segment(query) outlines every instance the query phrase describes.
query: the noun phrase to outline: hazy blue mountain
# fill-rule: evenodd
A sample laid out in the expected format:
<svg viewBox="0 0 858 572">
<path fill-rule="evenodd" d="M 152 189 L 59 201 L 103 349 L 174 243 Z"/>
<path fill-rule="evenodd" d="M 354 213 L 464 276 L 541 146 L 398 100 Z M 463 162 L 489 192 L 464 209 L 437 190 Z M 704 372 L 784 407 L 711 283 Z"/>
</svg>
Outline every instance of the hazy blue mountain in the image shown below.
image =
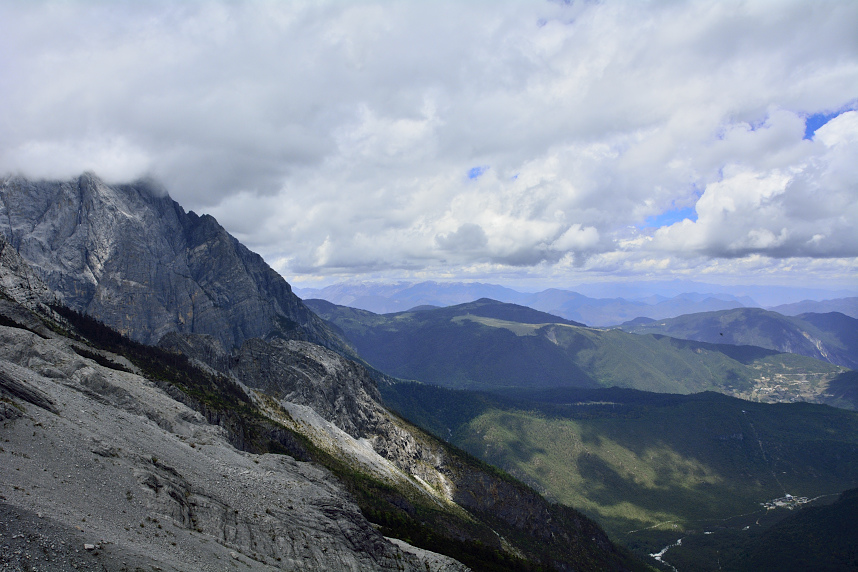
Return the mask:
<svg viewBox="0 0 858 572">
<path fill-rule="evenodd" d="M 367 310 L 380 314 L 406 311 L 419 306 L 448 306 L 465 303 L 484 298 L 522 305 L 593 326 L 615 325 L 640 316 L 658 319 L 694 312 L 709 311 L 756 305 L 752 299 L 723 293 L 715 294 L 687 292 L 671 297 L 652 295 L 636 300 L 621 298 L 593 298 L 574 291 L 553 288 L 534 293 L 525 293 L 493 284 L 420 282 L 416 284 L 405 283 L 395 284 L 338 284 L 319 289 L 296 289 L 296 293 L 304 299 L 323 299 L 336 304 Z"/>
<path fill-rule="evenodd" d="M 323 299 L 338 305 L 367 310 L 380 314 L 406 311 L 418 306 L 447 306 L 469 302 L 482 298 L 489 298 L 511 302 L 522 302 L 528 295 L 498 285 L 478 283 L 442 283 L 431 281 L 416 283 L 400 283 L 394 284 L 372 283 L 359 284 L 345 283 L 337 284 L 320 289 L 306 288 L 302 289 L 296 288 L 296 293 L 303 299 Z"/>
<path fill-rule="evenodd" d="M 858 320 L 840 313 L 812 314 L 803 314 L 799 316 L 784 316 L 778 313 L 757 308 L 744 308 L 732 310 L 690 314 L 668 319 L 649 322 L 623 325 L 622 330 L 639 334 L 661 334 L 679 338 L 715 343 L 750 345 L 807 356 L 851 368 L 858 368 Z"/>
<path fill-rule="evenodd" d="M 589 387 L 615 386 L 665 392 L 684 393 L 713 390 L 751 396 L 777 374 L 814 375 L 814 383 L 803 386 L 803 399 L 813 399 L 821 390 L 821 384 L 843 370 L 825 362 L 757 347 L 705 343 L 662 336 L 629 334 L 618 329 L 596 329 L 525 307 L 484 299 L 479 301 L 439 309 L 381 315 L 317 300 L 307 300 L 306 304 L 323 318 L 334 324 L 372 366 L 392 376 L 438 384 L 446 387 L 495 390 L 506 387 L 541 388 L 559 386 Z"/>
<path fill-rule="evenodd" d="M 684 293 L 671 298 L 656 297 L 640 300 L 629 300 L 622 298 L 590 298 L 574 292 L 559 290 L 547 290 L 530 296 L 519 302 L 531 307 L 570 319 L 580 321 L 592 326 L 599 327 L 614 325 L 639 317 L 658 319 L 675 316 L 691 312 L 710 311 L 742 307 L 746 304 L 732 296 L 692 293 Z"/>
<path fill-rule="evenodd" d="M 854 318 L 858 318 L 858 297 L 850 297 L 835 299 L 818 301 L 814 300 L 806 300 L 799 302 L 767 308 L 784 315 L 793 316 L 808 313 L 821 313 L 838 312 Z"/>
<path fill-rule="evenodd" d="M 341 283 L 322 288 L 296 288 L 295 292 L 302 298 L 324 299 L 337 304 L 383 313 L 405 311 L 419 305 L 446 306 L 469 302 L 483 297 L 532 307 L 594 326 L 616 325 L 642 315 L 659 319 L 690 313 L 721 310 L 739 307 L 764 307 L 807 300 L 824 300 L 857 295 L 854 291 L 745 285 L 727 286 L 683 280 L 627 283 L 591 283 L 561 288 L 552 288 L 537 292 L 525 292 L 493 284 L 452 282 L 390 283 Z M 783 314 L 838 311 L 858 318 L 854 300 L 839 304 L 836 299 L 832 306 L 797 306 L 795 310 Z"/>
<path fill-rule="evenodd" d="M 740 299 L 753 299 L 753 304 L 742 302 L 747 306 L 760 306 L 767 307 L 796 302 L 807 299 L 812 300 L 824 300 L 858 295 L 858 287 L 848 290 L 840 289 L 810 288 L 786 286 L 756 285 L 726 285 L 676 279 L 672 280 L 638 281 L 630 282 L 606 282 L 579 284 L 568 288 L 587 296 L 596 297 L 620 297 L 632 300 L 636 300 L 655 295 L 670 298 L 689 292 L 704 292 L 713 295 L 726 295 Z"/>
</svg>

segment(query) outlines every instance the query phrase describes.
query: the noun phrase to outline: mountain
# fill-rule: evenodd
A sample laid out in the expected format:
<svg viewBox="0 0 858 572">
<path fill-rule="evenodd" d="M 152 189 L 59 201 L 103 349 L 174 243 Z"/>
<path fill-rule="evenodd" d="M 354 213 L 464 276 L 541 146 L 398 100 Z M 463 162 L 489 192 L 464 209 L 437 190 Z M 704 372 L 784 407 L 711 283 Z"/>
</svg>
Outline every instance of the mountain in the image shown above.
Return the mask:
<svg viewBox="0 0 858 572">
<path fill-rule="evenodd" d="M 812 359 L 750 346 L 738 346 L 682 340 L 660 335 L 633 335 L 617 329 L 608 330 L 596 329 L 528 308 L 484 299 L 472 303 L 437 309 L 381 315 L 316 300 L 306 300 L 307 305 L 342 331 L 368 363 L 389 375 L 450 387 L 493 391 L 508 387 L 546 388 L 559 386 L 584 387 L 615 386 L 654 391 L 680 393 L 714 390 L 765 400 L 821 399 L 827 382 L 843 369 Z"/>
<path fill-rule="evenodd" d="M 814 300 L 806 300 L 799 302 L 771 307 L 769 310 L 788 316 L 795 316 L 808 313 L 823 313 L 838 312 L 854 318 L 858 318 L 858 297 L 848 297 L 835 299 L 818 301 Z"/>
<path fill-rule="evenodd" d="M 521 305 L 594 326 L 610 326 L 641 316 L 660 319 L 686 313 L 726 309 L 757 304 L 749 297 L 739 298 L 726 294 L 683 293 L 670 298 L 652 296 L 638 300 L 619 298 L 593 298 L 569 290 L 549 289 L 535 293 L 523 293 L 497 285 L 478 283 L 441 283 L 428 281 L 419 283 L 377 284 L 337 284 L 320 289 L 306 288 L 297 291 L 302 298 L 322 299 L 333 303 L 383 314 L 406 311 L 421 306 L 448 306 L 466 303 L 484 298 Z"/>
<path fill-rule="evenodd" d="M 529 296 L 502 286 L 480 283 L 442 283 L 431 281 L 426 281 L 415 284 L 409 283 L 384 284 L 380 283 L 341 283 L 319 289 L 311 288 L 297 289 L 296 292 L 304 299 L 321 299 L 337 304 L 370 311 L 376 313 L 391 313 L 409 310 L 419 306 L 447 306 L 469 302 L 482 298 L 489 298 L 511 302 L 521 303 Z"/>
<path fill-rule="evenodd" d="M 855 289 L 810 288 L 792 285 L 788 286 L 762 285 L 723 285 L 678 279 L 668 280 L 634 281 L 584 283 L 574 286 L 575 291 L 587 296 L 612 297 L 620 297 L 632 300 L 638 300 L 655 295 L 669 298 L 690 292 L 701 292 L 719 298 L 740 300 L 745 306 L 758 306 L 767 307 L 796 302 L 803 299 L 820 300 L 852 296 L 858 294 Z"/>
<path fill-rule="evenodd" d="M 848 371 L 840 374 L 835 377 L 829 382 L 825 392 L 825 398 L 823 402 L 833 406 L 849 409 L 858 410 L 858 371 Z"/>
<path fill-rule="evenodd" d="M 109 185 L 91 173 L 68 182 L 31 181 L 18 177 L 6 179 L 0 186 L 0 232 L 52 290 L 60 294 L 68 307 L 86 313 L 136 340 L 153 345 L 170 331 L 213 335 L 227 351 L 252 337 L 300 338 L 345 352 L 350 349 L 293 294 L 288 283 L 262 260 L 232 237 L 210 216 L 186 212 L 162 190 L 149 180 L 125 185 Z"/>
<path fill-rule="evenodd" d="M 274 330 L 227 347 L 223 335 L 168 325 L 156 335 L 146 331 L 150 318 L 129 310 L 123 319 L 134 340 L 93 317 L 19 289 L 0 295 L 0 401 L 5 437 L 0 454 L 0 511 L 40 536 L 26 536 L 27 551 L 0 554 L 14 569 L 36 550 L 50 561 L 73 559 L 82 568 L 123 569 L 127 565 L 177 570 L 223 569 L 234 564 L 256 569 L 333 570 L 602 570 L 640 570 L 644 566 L 612 542 L 594 522 L 568 506 L 550 504 L 533 489 L 420 430 L 382 406 L 378 387 L 390 379 L 310 339 L 346 347 L 331 328 L 314 316 L 279 330 L 287 318 L 275 312 Z M 0 261 L 13 260 L 9 268 L 0 268 L 0 284 L 20 285 L 43 274 L 54 278 L 62 300 L 77 299 L 87 279 L 93 292 L 121 296 L 124 282 L 112 273 L 93 271 L 82 280 L 68 270 L 76 259 L 65 243 L 42 240 L 57 227 L 45 224 L 36 232 L 15 234 L 22 244 L 42 244 L 39 260 L 57 263 L 30 271 L 14 247 L 3 246 Z M 214 241 L 191 241 L 201 249 L 243 259 L 245 275 L 228 263 L 226 278 L 213 273 L 203 280 L 179 278 L 142 284 L 152 292 L 143 299 L 164 302 L 177 283 L 229 293 L 240 284 L 265 284 L 249 256 L 227 235 L 217 232 Z M 113 219 L 93 208 L 88 219 L 106 221 L 97 236 L 117 236 L 110 224 L 146 218 L 156 197 L 150 192 L 133 205 L 134 187 L 116 189 L 95 181 L 87 205 L 123 205 Z M 228 295 L 209 309 L 217 316 L 244 316 L 247 308 L 283 310 L 283 305 L 244 294 L 237 310 Z M 170 256 L 155 262 L 142 253 L 138 260 L 158 277 L 178 267 Z M 153 222 L 136 249 L 154 253 L 159 242 L 186 240 L 153 234 Z M 103 245 L 105 268 L 123 268 L 110 243 Z M 57 190 L 58 183 L 31 185 L 17 181 L 19 187 Z M 180 262 L 196 255 L 174 247 Z M 286 300 L 284 286 L 268 285 Z M 51 220 L 68 220 L 67 213 L 55 212 Z M 159 347 L 140 343 L 158 338 Z M 212 218 L 205 228 L 219 230 Z M 31 300 L 32 310 L 16 300 Z M 295 305 L 296 317 L 307 308 Z"/>
<path fill-rule="evenodd" d="M 825 314 L 803 314 L 792 318 L 773 312 L 755 308 L 744 308 L 732 310 L 684 315 L 679 317 L 640 324 L 630 324 L 622 326 L 623 330 L 638 334 L 661 334 L 679 338 L 715 343 L 752 345 L 779 351 L 808 356 L 853 369 L 858 367 L 858 319 L 834 312 Z"/>
<path fill-rule="evenodd" d="M 805 403 L 754 403 L 711 392 L 688 395 L 657 394 L 625 389 L 588 389 L 568 388 L 510 390 L 501 395 L 447 389 L 423 384 L 403 382 L 382 387 L 386 404 L 476 456 L 510 472 L 558 502 L 577 506 L 598 520 L 612 536 L 642 554 L 652 554 L 682 538 L 683 547 L 694 538 L 709 541 L 711 530 L 742 532 L 746 526 L 758 531 L 790 513 L 785 509 L 768 509 L 760 504 L 789 495 L 811 498 L 835 494 L 858 485 L 858 412 Z M 692 552 L 681 563 L 665 558 L 679 569 L 717 569 L 717 561 L 710 568 L 691 566 L 708 560 L 710 553 Z M 824 533 L 807 538 L 827 546 Z M 796 549 L 784 547 L 784 552 L 797 553 Z"/>
<path fill-rule="evenodd" d="M 366 520 L 351 496 L 327 469 L 283 455 L 272 455 L 264 449 L 235 449 L 228 433 L 185 402 L 183 394 L 159 388 L 150 377 L 122 371 L 135 368 L 121 356 L 86 345 L 88 341 L 55 335 L 46 339 L 20 328 L 0 326 L 0 413 L 4 438 L 0 458 L 0 532 L 5 536 L 0 561 L 13 570 L 122 569 L 215 570 L 234 564 L 252 570 L 319 570 L 332 569 L 423 570 L 423 561 L 402 547 L 388 541 Z"/>
<path fill-rule="evenodd" d="M 423 569 L 427 560 L 385 540 L 365 519 L 349 496 L 327 470 L 280 455 L 265 454 L 264 438 L 252 442 L 209 422 L 201 410 L 189 406 L 188 384 L 195 386 L 197 399 L 204 395 L 203 387 L 233 408 L 218 412 L 234 429 L 251 403 L 238 387 L 191 368 L 175 368 L 175 359 L 134 343 L 90 319 L 88 330 L 76 328 L 60 314 L 75 314 L 56 305 L 56 298 L 4 239 L 0 236 L 0 416 L 4 438 L 0 453 L 0 531 L 5 536 L 0 562 L 12 569 L 160 569 L 179 570 L 220 569 L 226 561 L 258 570 L 269 570 L 281 565 L 300 570 L 343 569 Z M 103 349 L 105 337 L 134 350 L 125 355 Z M 455 570 L 456 562 L 439 556 L 437 569 Z M 157 377 L 146 375 L 155 365 Z M 284 498 L 283 489 L 294 492 Z"/>
<path fill-rule="evenodd" d="M 679 315 L 693 311 L 695 312 L 743 307 L 744 302 L 727 295 L 713 295 L 693 293 L 683 293 L 671 298 L 656 297 L 640 300 L 628 300 L 621 298 L 606 298 L 594 299 L 570 292 L 559 290 L 548 290 L 530 296 L 525 302 L 528 306 L 565 317 L 579 320 L 594 326 L 611 326 L 638 317 L 647 317 L 657 319 Z M 744 300 L 753 304 L 753 300 Z"/>
</svg>

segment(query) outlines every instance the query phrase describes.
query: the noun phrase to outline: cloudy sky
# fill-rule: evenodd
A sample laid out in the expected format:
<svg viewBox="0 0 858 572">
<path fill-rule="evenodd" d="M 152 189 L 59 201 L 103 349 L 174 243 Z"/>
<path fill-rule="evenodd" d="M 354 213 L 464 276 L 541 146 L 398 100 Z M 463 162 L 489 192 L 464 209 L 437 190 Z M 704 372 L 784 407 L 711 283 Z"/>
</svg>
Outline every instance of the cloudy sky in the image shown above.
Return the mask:
<svg viewBox="0 0 858 572">
<path fill-rule="evenodd" d="M 188 2 L 0 1 L 0 172 L 43 178 L 70 178 L 88 170 L 116 183 L 146 176 L 157 178 L 188 211 L 208 212 L 297 286 L 319 286 L 343 280 L 475 280 L 536 288 L 593 281 L 680 278 L 723 283 L 788 284 L 858 288 L 858 1 L 479 1 Z"/>
</svg>

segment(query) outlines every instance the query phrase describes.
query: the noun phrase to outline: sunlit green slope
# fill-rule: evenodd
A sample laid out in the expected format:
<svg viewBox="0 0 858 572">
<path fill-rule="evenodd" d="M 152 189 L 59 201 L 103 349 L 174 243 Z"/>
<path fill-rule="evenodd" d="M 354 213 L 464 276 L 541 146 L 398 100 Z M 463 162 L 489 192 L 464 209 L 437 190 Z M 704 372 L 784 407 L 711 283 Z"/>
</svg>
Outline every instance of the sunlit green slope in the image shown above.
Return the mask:
<svg viewBox="0 0 858 572">
<path fill-rule="evenodd" d="M 711 392 L 694 395 L 668 395 L 616 389 L 521 391 L 507 398 L 401 382 L 384 388 L 387 404 L 469 452 L 516 475 L 555 500 L 581 509 L 597 518 L 615 537 L 629 543 L 641 529 L 686 530 L 761 510 L 760 503 L 787 494 L 810 497 L 836 493 L 858 484 L 858 414 L 812 403 L 776 404 L 752 403 Z"/>
</svg>

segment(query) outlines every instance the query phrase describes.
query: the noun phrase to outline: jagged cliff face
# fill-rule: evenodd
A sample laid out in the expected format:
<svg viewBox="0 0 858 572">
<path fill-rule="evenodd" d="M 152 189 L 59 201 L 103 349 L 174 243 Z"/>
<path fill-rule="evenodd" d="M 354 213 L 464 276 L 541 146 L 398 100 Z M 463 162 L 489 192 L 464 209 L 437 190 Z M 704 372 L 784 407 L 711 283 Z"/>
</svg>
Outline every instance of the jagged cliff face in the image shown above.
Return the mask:
<svg viewBox="0 0 858 572">
<path fill-rule="evenodd" d="M 0 232 L 69 307 L 88 313 L 135 340 L 153 344 L 170 331 L 209 334 L 229 349 L 252 337 L 278 337 L 307 340 L 347 352 L 346 345 L 292 293 L 290 286 L 256 254 L 244 247 L 211 217 L 187 213 L 154 184 L 143 182 L 127 185 L 109 185 L 88 173 L 75 180 L 64 182 L 34 182 L 19 178 L 6 179 L 0 187 Z"/>
<path fill-rule="evenodd" d="M 379 476 L 389 477 L 392 468 L 394 480 L 406 481 L 414 475 L 429 485 L 425 492 L 439 495 L 444 501 L 453 501 L 453 483 L 447 476 L 447 460 L 440 448 L 431 446 L 397 423 L 397 419 L 381 405 L 381 397 L 375 382 L 364 367 L 330 350 L 311 343 L 291 340 L 272 340 L 250 339 L 227 355 L 216 345 L 211 337 L 192 334 L 185 336 L 173 333 L 162 339 L 161 346 L 189 357 L 231 377 L 248 388 L 273 398 L 295 417 L 305 416 L 308 409 L 314 419 L 325 421 L 312 436 L 329 442 L 340 431 L 346 434 L 328 451 L 338 456 L 342 447 L 350 448 L 362 439 L 371 446 L 354 460 L 372 473 L 379 465 L 386 466 Z M 307 409 L 295 409 L 293 404 Z"/>
<path fill-rule="evenodd" d="M 11 246 L 4 236 L 0 234 L 0 292 L 27 309 L 34 309 L 57 302 L 57 297 Z"/>
</svg>

